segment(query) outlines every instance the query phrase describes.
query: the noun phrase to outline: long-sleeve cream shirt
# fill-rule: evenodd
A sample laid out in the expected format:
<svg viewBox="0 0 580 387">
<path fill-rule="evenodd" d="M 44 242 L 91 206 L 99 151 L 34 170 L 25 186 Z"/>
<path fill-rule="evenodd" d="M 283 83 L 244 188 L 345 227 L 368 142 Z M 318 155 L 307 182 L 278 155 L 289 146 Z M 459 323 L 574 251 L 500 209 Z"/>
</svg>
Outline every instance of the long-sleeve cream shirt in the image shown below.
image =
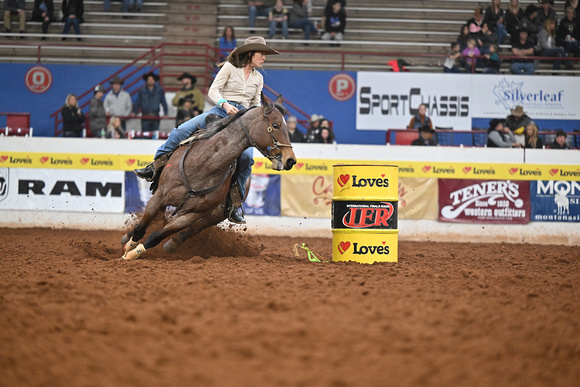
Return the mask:
<svg viewBox="0 0 580 387">
<path fill-rule="evenodd" d="M 217 105 L 219 100 L 223 98 L 229 101 L 235 101 L 240 103 L 247 108 L 253 106 L 261 105 L 261 94 L 263 86 L 263 77 L 255 68 L 251 71 L 247 80 L 244 76 L 244 69 L 235 67 L 230 62 L 226 62 L 216 76 L 208 92 L 208 97 Z"/>
</svg>

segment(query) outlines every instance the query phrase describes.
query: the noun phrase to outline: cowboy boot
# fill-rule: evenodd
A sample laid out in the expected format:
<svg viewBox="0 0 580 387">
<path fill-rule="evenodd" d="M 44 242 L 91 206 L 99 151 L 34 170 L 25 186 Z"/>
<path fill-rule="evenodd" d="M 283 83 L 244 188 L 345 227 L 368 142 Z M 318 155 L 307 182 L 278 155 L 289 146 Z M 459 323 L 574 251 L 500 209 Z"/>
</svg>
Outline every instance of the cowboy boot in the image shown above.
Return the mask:
<svg viewBox="0 0 580 387">
<path fill-rule="evenodd" d="M 226 213 L 229 221 L 233 223 L 240 224 L 246 224 L 246 221 L 243 215 L 242 201 L 240 192 L 238 186 L 234 184 L 231 186 L 227 200 Z"/>
<path fill-rule="evenodd" d="M 134 172 L 138 177 L 145 179 L 150 182 L 154 180 L 157 175 L 166 164 L 169 159 L 168 155 L 165 154 L 156 159 L 145 167 L 140 169 L 135 169 Z"/>
</svg>

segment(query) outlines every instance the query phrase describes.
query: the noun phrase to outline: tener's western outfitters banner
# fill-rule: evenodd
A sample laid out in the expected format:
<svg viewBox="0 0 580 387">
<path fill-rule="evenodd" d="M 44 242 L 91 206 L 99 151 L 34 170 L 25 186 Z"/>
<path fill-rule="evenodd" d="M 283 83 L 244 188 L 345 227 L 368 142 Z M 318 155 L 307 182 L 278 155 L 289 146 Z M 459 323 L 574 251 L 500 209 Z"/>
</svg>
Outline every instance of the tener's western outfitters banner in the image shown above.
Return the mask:
<svg viewBox="0 0 580 387">
<path fill-rule="evenodd" d="M 530 186 L 528 181 L 468 180 L 439 179 L 439 220 L 447 222 L 474 223 L 527 224 L 530 220 Z"/>
</svg>

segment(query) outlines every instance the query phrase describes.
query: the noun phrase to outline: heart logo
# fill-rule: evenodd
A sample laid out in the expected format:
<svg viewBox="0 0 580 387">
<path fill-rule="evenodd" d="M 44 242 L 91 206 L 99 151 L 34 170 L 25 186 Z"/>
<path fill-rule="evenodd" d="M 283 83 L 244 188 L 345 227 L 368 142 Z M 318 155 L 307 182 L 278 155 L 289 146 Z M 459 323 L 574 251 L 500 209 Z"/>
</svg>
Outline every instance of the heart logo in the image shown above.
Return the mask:
<svg viewBox="0 0 580 387">
<path fill-rule="evenodd" d="M 345 253 L 349 248 L 351 244 L 350 242 L 340 242 L 338 248 L 338 249 L 341 254 L 341 255 Z"/>
<path fill-rule="evenodd" d="M 338 184 L 342 187 L 349 181 L 350 177 L 350 175 L 348 174 L 341 174 L 337 180 Z"/>
<path fill-rule="evenodd" d="M 557 174 L 559 170 L 557 169 L 552 169 L 548 172 L 551 173 L 549 174 L 553 176 Z"/>
<path fill-rule="evenodd" d="M 386 243 L 386 241 L 382 241 L 382 244 L 385 245 Z"/>
<path fill-rule="evenodd" d="M 43 164 L 47 162 L 49 159 L 49 157 L 45 156 L 40 158 L 40 162 Z"/>
<path fill-rule="evenodd" d="M 295 168 L 297 169 L 301 169 L 304 165 L 304 163 L 299 163 L 297 164 L 296 164 Z"/>
<path fill-rule="evenodd" d="M 82 162 L 80 163 L 84 165 L 90 161 L 90 159 L 88 158 L 83 158 L 79 161 Z"/>
<path fill-rule="evenodd" d="M 134 159 L 128 159 L 126 162 L 126 164 L 130 166 L 135 163 L 136 160 Z"/>
<path fill-rule="evenodd" d="M 431 168 L 431 166 L 424 166 L 422 169 L 422 170 L 424 173 L 428 172 Z"/>
<path fill-rule="evenodd" d="M 262 162 L 256 162 L 255 164 L 256 168 L 260 168 L 262 167 L 264 163 Z"/>
<path fill-rule="evenodd" d="M 518 171 L 518 168 L 510 168 L 509 171 L 510 174 L 513 175 Z"/>
<path fill-rule="evenodd" d="M 3 154 L 0 158 L 1 163 L 2 162 L 5 162 L 8 158 L 8 156 L 4 155 Z"/>
<path fill-rule="evenodd" d="M 463 170 L 463 172 L 467 174 L 468 173 L 471 171 L 472 167 L 464 167 Z"/>
<path fill-rule="evenodd" d="M 384 179 L 385 175 L 385 174 L 381 174 L 381 175 Z"/>
</svg>

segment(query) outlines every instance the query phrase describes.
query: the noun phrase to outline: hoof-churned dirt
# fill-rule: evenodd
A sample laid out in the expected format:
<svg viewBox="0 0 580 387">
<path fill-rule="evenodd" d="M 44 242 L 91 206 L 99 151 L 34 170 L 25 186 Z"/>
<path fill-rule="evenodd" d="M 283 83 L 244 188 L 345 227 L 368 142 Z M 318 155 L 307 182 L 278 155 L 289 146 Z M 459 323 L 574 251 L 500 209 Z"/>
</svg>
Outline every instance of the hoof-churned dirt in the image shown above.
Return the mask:
<svg viewBox="0 0 580 387">
<path fill-rule="evenodd" d="M 119 241 L 123 232 L 32 229 L 0 229 L 0 386 L 444 386 L 578 386 L 580 382 L 580 253 L 578 247 L 504 244 L 399 243 L 399 262 L 364 265 L 353 263 L 309 263 L 303 251 L 297 259 L 291 250 L 294 243 L 306 243 L 321 259 L 330 259 L 332 248 L 330 239 L 275 238 L 256 236 L 213 228 L 187 243 L 175 254 L 168 254 L 159 246 L 146 252 L 141 260 L 127 262 L 117 260 L 123 253 Z"/>
</svg>

